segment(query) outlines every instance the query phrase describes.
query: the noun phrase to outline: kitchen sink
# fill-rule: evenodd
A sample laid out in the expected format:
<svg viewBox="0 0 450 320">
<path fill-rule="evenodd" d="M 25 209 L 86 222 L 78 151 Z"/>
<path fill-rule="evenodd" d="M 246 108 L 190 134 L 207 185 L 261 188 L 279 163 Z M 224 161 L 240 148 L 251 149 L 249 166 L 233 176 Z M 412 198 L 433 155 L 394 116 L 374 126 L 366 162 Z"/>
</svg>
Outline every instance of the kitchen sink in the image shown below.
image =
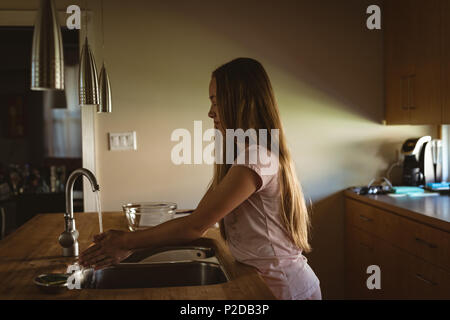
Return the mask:
<svg viewBox="0 0 450 320">
<path fill-rule="evenodd" d="M 197 261 L 207 259 L 214 262 L 218 263 L 218 261 L 214 259 L 208 259 L 215 257 L 215 253 L 212 248 L 197 246 L 174 246 L 170 247 L 162 247 L 154 249 L 146 249 L 134 252 L 131 256 L 121 262 L 124 263 L 139 263 L 143 264 L 154 263 L 168 262 L 187 261 Z"/>
<path fill-rule="evenodd" d="M 97 289 L 114 289 L 137 288 L 176 287 L 177 286 L 197 286 L 217 284 L 227 282 L 228 278 L 220 265 L 216 263 L 200 261 L 191 261 L 187 262 L 173 262 L 144 264 L 138 263 L 130 263 L 120 264 L 114 267 L 98 270 L 89 269 L 84 271 L 81 283 L 82 288 Z"/>
</svg>

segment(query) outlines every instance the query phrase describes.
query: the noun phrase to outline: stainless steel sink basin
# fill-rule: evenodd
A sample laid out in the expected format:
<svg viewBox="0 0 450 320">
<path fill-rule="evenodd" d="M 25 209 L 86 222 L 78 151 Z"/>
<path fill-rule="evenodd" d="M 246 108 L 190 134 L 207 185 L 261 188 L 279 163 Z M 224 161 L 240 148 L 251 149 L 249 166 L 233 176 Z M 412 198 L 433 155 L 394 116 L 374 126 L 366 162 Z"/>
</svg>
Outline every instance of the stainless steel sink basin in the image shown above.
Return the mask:
<svg viewBox="0 0 450 320">
<path fill-rule="evenodd" d="M 95 271 L 91 269 L 85 271 L 81 284 L 83 288 L 100 289 L 148 288 L 184 286 L 196 286 L 218 284 L 223 283 L 229 280 L 219 264 L 200 261 L 192 261 L 190 262 L 156 263 L 157 264 L 119 264 L 118 266 Z"/>
<path fill-rule="evenodd" d="M 215 253 L 212 248 L 196 246 L 174 246 L 170 247 L 163 247 L 155 249 L 146 249 L 138 251 L 134 253 L 129 257 L 121 263 L 142 263 L 146 264 L 151 263 L 172 262 L 181 261 L 196 261 L 210 258 L 215 257 Z"/>
</svg>

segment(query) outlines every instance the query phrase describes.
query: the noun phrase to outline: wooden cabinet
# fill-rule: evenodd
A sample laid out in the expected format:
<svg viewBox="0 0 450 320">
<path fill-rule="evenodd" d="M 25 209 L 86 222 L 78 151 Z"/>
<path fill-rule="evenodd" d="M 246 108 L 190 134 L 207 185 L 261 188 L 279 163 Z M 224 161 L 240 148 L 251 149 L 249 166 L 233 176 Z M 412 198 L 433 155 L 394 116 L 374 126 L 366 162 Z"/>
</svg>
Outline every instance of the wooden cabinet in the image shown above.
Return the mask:
<svg viewBox="0 0 450 320">
<path fill-rule="evenodd" d="M 436 267 L 424 260 L 420 259 L 401 250 L 397 250 L 397 269 L 395 273 L 396 278 L 395 281 L 397 288 L 396 293 L 398 294 L 398 298 L 415 299 L 450 299 L 450 273 L 443 269 Z"/>
<path fill-rule="evenodd" d="M 380 208 L 346 197 L 345 204 L 346 208 L 345 253 L 345 288 L 346 298 L 355 299 L 450 299 L 450 233 L 425 225 Z M 380 267 L 381 273 L 381 289 L 369 290 L 366 284 L 369 275 L 366 268 L 371 265 L 376 265 Z"/>
<path fill-rule="evenodd" d="M 446 269 L 450 271 L 450 233 L 446 232 L 412 221 L 408 219 L 399 217 L 400 221 L 399 230 L 391 241 L 408 252 L 438 267 Z"/>
<path fill-rule="evenodd" d="M 398 297 L 397 288 L 395 284 L 396 271 L 396 256 L 394 248 L 386 244 L 378 238 L 353 226 L 349 225 L 346 231 L 346 257 L 345 280 L 346 285 L 345 290 L 347 299 L 393 299 Z M 367 286 L 367 279 L 371 275 L 367 273 L 367 268 L 372 265 L 379 266 L 381 273 L 381 290 L 374 289 L 369 290 Z"/>
<path fill-rule="evenodd" d="M 442 89 L 443 83 L 441 78 L 442 74 L 443 49 L 442 45 L 444 41 L 441 20 L 450 15 L 447 11 L 444 15 L 441 9 L 448 0 L 386 0 L 384 7 L 384 39 L 385 57 L 385 115 L 387 124 L 444 124 L 442 103 L 443 99 Z"/>
<path fill-rule="evenodd" d="M 408 1 L 385 1 L 383 13 L 384 15 L 384 38 L 385 80 L 385 113 L 387 124 L 409 124 L 410 120 L 410 110 L 409 106 L 410 100 L 410 77 L 413 72 L 413 58 L 412 54 L 414 38 L 410 28 L 412 21 L 411 13 L 413 9 L 411 6 L 405 7 L 405 4 L 412 4 Z"/>
<path fill-rule="evenodd" d="M 442 1 L 442 12 L 441 16 L 442 26 L 442 36 L 443 40 L 442 45 L 442 51 L 443 55 L 442 64 L 442 79 L 443 111 L 443 123 L 450 124 L 450 1 Z"/>
</svg>

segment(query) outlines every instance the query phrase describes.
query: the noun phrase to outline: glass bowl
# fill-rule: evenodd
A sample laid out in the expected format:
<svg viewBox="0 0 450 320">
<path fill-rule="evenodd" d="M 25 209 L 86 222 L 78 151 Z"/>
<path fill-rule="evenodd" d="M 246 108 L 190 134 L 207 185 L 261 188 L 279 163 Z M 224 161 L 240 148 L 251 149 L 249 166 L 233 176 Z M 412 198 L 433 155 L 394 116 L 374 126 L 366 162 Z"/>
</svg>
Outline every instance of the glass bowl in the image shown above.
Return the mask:
<svg viewBox="0 0 450 320">
<path fill-rule="evenodd" d="M 67 290 L 67 281 L 71 274 L 55 273 L 56 274 L 42 274 L 38 276 L 34 279 L 34 283 L 43 291 L 49 293 L 58 293 Z"/>
<path fill-rule="evenodd" d="M 173 219 L 175 212 L 177 208 L 177 204 L 170 202 L 143 202 L 141 203 L 133 203 L 127 204 L 122 206 L 124 212 L 127 219 L 128 225 L 130 231 L 135 231 L 144 229 L 155 226 L 170 220 Z"/>
</svg>

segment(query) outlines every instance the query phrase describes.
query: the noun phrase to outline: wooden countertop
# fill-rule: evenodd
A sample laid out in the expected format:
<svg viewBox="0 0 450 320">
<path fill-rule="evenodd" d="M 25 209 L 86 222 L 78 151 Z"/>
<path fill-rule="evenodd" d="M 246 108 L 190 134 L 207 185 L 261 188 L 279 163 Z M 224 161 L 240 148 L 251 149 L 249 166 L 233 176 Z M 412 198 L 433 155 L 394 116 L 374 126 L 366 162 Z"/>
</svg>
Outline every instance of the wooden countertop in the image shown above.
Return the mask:
<svg viewBox="0 0 450 320">
<path fill-rule="evenodd" d="M 406 196 L 402 197 L 393 197 L 386 195 L 359 195 L 349 190 L 346 190 L 344 195 L 350 198 L 367 203 L 374 206 L 384 209 L 419 222 L 442 230 L 450 233 L 450 196 L 444 195 L 437 196 L 415 197 Z"/>
<path fill-rule="evenodd" d="M 220 232 L 215 228 L 209 229 L 205 237 L 197 240 L 192 243 L 215 248 L 217 257 L 222 264 L 230 279 L 227 283 L 213 285 L 138 289 L 117 289 L 99 290 L 95 289 L 65 290 L 61 293 L 53 294 L 43 292 L 33 283 L 33 279 L 40 274 L 56 272 L 66 272 L 67 267 L 74 262 L 76 258 L 66 258 L 61 256 L 62 251 L 57 239 L 64 228 L 64 221 L 63 214 L 41 214 L 36 216 L 13 233 L 0 241 L 0 299 L 167 299 L 196 299 L 200 300 L 215 299 L 253 299 L 258 300 L 275 299 L 270 290 L 254 268 L 237 262 L 232 256 L 226 245 L 220 236 Z M 86 249 L 94 235 L 98 232 L 98 218 L 96 213 L 75 213 L 77 228 L 80 234 L 79 239 L 80 251 Z M 126 230 L 126 220 L 123 213 L 103 213 L 103 224 L 104 230 L 112 229 Z"/>
</svg>

